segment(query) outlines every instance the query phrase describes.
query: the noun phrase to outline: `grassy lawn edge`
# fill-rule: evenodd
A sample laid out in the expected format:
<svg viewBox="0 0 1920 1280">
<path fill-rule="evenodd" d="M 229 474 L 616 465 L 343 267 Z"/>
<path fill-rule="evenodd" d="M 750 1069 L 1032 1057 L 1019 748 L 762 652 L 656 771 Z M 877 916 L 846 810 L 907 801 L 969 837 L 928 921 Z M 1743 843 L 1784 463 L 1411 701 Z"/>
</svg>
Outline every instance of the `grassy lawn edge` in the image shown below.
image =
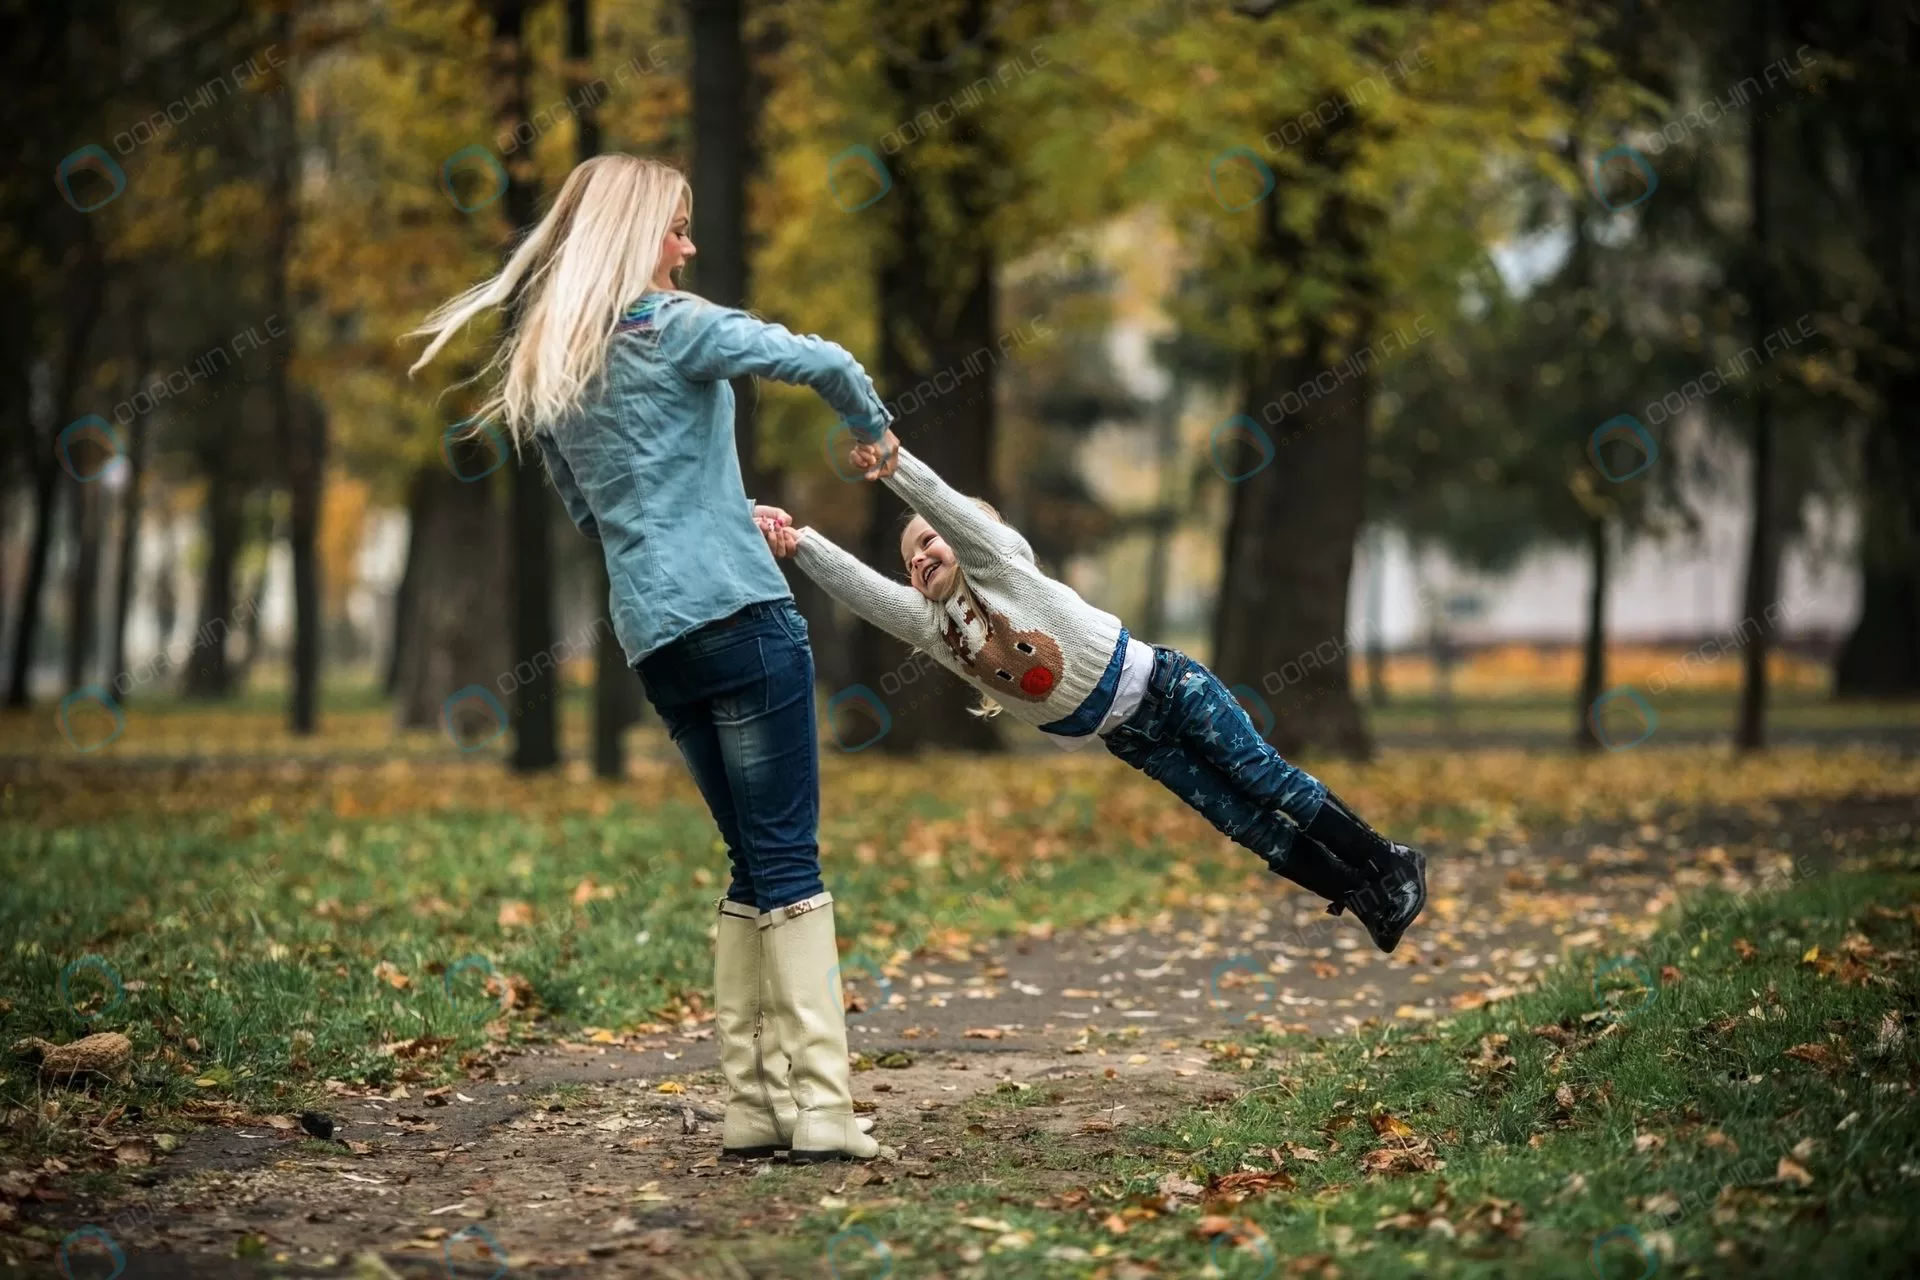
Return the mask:
<svg viewBox="0 0 1920 1280">
<path fill-rule="evenodd" d="M 1537 991 L 1436 1025 L 1383 1027 L 1349 1039 L 1313 1041 L 1262 1036 L 1217 1048 L 1223 1070 L 1249 1051 L 1271 1066 L 1232 1074 L 1232 1097 L 1156 1126 L 1123 1130 L 1117 1150 L 1091 1151 L 1086 1143 L 1006 1143 L 1006 1103 L 992 1096 L 976 1104 L 986 1122 L 957 1158 L 983 1170 L 972 1182 L 940 1184 L 924 1202 L 835 1206 L 811 1218 L 804 1241 L 840 1280 L 887 1275 L 1226 1276 L 1592 1275 L 1608 1280 L 1677 1275 L 1912 1274 L 1920 1249 L 1906 1231 L 1920 1174 L 1914 959 L 1920 936 L 1920 862 L 1911 850 L 1872 866 L 1815 874 L 1780 891 L 1693 900 L 1633 954 L 1581 956 L 1551 971 Z"/>
</svg>

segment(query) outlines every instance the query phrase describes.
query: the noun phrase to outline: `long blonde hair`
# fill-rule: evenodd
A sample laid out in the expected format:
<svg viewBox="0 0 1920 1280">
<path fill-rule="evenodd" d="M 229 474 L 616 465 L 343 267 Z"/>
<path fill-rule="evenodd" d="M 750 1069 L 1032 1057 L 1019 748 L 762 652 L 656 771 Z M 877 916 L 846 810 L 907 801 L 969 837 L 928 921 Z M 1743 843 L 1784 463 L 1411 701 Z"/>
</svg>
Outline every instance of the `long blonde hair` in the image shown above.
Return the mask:
<svg viewBox="0 0 1920 1280">
<path fill-rule="evenodd" d="M 518 452 L 538 429 L 556 423 L 578 407 L 603 369 L 621 311 L 651 288 L 665 236 L 684 203 L 690 210 L 691 196 L 686 175 L 662 161 L 620 154 L 591 157 L 573 169 L 551 209 L 517 247 L 499 273 L 444 303 L 406 336 L 431 336 L 430 343 L 409 371 L 411 376 L 429 363 L 458 331 L 483 312 L 520 301 L 519 319 L 478 376 L 499 378 L 473 419 L 476 424 L 494 420 L 506 429 Z"/>
</svg>

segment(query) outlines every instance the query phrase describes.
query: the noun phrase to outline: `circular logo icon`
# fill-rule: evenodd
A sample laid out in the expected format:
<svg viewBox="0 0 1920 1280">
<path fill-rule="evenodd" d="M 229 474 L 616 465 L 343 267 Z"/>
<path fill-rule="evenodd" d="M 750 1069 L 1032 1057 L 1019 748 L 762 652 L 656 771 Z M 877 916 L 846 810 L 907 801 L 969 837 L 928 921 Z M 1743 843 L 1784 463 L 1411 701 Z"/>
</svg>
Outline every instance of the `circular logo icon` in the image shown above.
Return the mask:
<svg viewBox="0 0 1920 1280">
<path fill-rule="evenodd" d="M 112 1235 L 103 1228 L 89 1225 L 73 1231 L 64 1238 L 58 1250 L 58 1264 L 61 1274 L 71 1280 L 114 1280 L 125 1270 L 126 1262 L 124 1252 Z M 103 1274 L 95 1266 L 81 1260 L 90 1257 L 103 1258 L 109 1269 Z"/>
<path fill-rule="evenodd" d="M 1274 1274 L 1278 1260 L 1272 1245 L 1264 1234 L 1254 1231 L 1250 1234 L 1238 1235 L 1230 1231 L 1216 1236 L 1209 1247 L 1209 1262 L 1212 1273 L 1235 1280 L 1264 1280 Z"/>
<path fill-rule="evenodd" d="M 86 955 L 68 964 L 60 973 L 57 988 L 62 1005 L 78 1017 L 88 1020 L 97 1018 L 120 1006 L 125 1001 L 125 988 L 117 972 L 107 961 L 97 955 Z M 99 1007 L 86 1008 L 97 1000 Z"/>
<path fill-rule="evenodd" d="M 842 1229 L 830 1238 L 826 1249 L 829 1273 L 838 1280 L 881 1280 L 891 1274 L 893 1267 L 893 1255 L 889 1246 L 867 1227 L 857 1225 Z"/>
</svg>

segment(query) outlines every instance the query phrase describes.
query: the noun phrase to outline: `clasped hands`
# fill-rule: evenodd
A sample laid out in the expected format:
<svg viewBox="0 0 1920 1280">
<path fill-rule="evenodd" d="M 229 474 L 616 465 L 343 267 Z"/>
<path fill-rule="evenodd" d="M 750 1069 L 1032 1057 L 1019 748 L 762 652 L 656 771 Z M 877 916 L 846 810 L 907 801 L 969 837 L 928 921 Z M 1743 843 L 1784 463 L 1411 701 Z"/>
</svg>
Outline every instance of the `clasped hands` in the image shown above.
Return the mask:
<svg viewBox="0 0 1920 1280">
<path fill-rule="evenodd" d="M 753 511 L 754 519 L 775 558 L 789 558 L 796 553 L 802 530 L 794 526 L 790 514 L 781 508 L 757 504 Z M 898 464 L 900 442 L 890 428 L 878 442 L 856 444 L 850 451 L 849 460 L 870 481 L 881 480 L 893 474 Z"/>
</svg>

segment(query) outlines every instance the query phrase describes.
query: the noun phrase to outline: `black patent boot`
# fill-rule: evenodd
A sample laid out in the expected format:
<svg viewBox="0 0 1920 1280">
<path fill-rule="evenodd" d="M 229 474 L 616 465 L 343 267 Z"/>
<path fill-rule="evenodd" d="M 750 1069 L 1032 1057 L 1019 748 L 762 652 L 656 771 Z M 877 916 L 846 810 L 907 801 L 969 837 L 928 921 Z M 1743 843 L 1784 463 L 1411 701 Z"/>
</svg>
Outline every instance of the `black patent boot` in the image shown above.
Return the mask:
<svg viewBox="0 0 1920 1280">
<path fill-rule="evenodd" d="M 1337 915 L 1341 907 L 1351 910 L 1367 929 L 1377 948 L 1390 954 L 1427 903 L 1425 856 L 1418 850 L 1385 839 L 1355 814 L 1330 790 L 1314 819 L 1300 833 L 1350 870 L 1359 884 L 1342 899 L 1335 899 L 1330 911 Z"/>
</svg>

